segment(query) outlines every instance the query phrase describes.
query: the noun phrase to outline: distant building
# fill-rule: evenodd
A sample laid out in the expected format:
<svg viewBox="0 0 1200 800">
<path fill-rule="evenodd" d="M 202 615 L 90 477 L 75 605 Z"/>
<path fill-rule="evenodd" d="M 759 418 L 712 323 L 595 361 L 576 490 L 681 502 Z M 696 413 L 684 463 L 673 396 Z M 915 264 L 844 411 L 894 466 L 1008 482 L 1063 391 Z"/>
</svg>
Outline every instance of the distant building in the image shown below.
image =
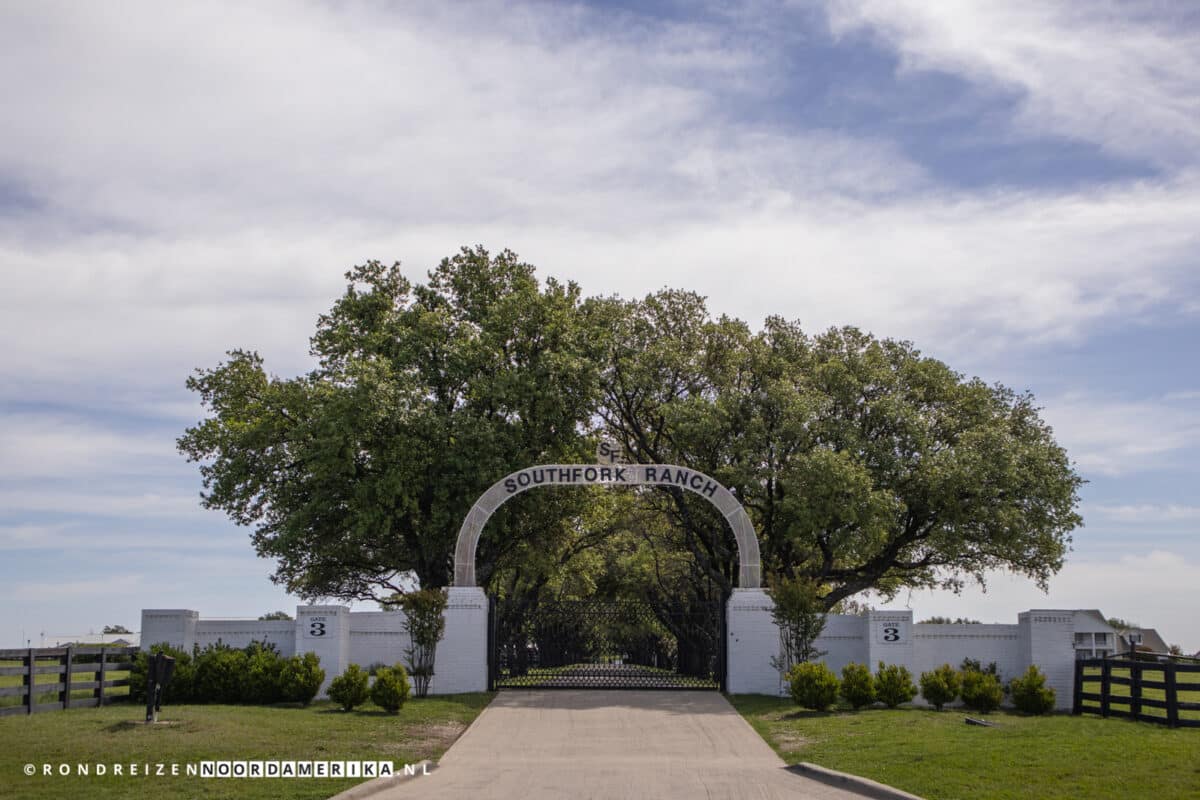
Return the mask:
<svg viewBox="0 0 1200 800">
<path fill-rule="evenodd" d="M 1165 653 L 1169 652 L 1169 647 L 1155 629 L 1149 628 L 1131 628 L 1118 633 L 1118 638 L 1121 652 L 1128 652 L 1132 650 L 1155 653 Z"/>
<path fill-rule="evenodd" d="M 1096 609 L 1074 611 L 1074 640 L 1075 656 L 1077 660 L 1082 659 L 1112 657 L 1118 650 L 1118 631 L 1109 625 L 1102 613 Z"/>
</svg>

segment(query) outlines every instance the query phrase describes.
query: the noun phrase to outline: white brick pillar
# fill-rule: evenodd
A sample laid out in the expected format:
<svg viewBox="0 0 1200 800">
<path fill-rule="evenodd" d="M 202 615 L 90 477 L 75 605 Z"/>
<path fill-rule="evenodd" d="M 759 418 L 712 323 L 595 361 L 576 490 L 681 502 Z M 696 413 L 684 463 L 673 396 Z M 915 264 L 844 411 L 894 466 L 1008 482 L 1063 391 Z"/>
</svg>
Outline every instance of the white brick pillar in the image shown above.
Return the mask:
<svg viewBox="0 0 1200 800">
<path fill-rule="evenodd" d="M 727 603 L 726 611 L 727 629 L 727 665 L 726 688 L 730 694 L 750 693 L 780 695 L 784 689 L 779 673 L 770 661 L 780 654 L 779 630 L 772 617 L 773 602 L 763 589 L 734 589 Z"/>
<path fill-rule="evenodd" d="M 1056 709 L 1071 709 L 1073 701 L 1075 657 L 1074 640 L 1074 617 L 1071 612 L 1058 610 L 1032 610 L 1019 614 L 1020 640 L 1023 651 L 1024 668 L 1035 664 L 1047 677 L 1047 685 L 1055 689 Z"/>
<path fill-rule="evenodd" d="M 312 605 L 297 607 L 295 630 L 296 643 L 295 652 L 298 656 L 308 652 L 316 653 L 326 677 L 316 697 L 325 698 L 328 685 L 333 679 L 341 674 L 349 664 L 350 646 L 350 612 L 347 606 Z"/>
<path fill-rule="evenodd" d="M 165 642 L 190 654 L 196 641 L 197 611 L 184 609 L 143 609 L 141 613 L 140 648 L 145 652 L 153 645 Z"/>
<path fill-rule="evenodd" d="M 486 691 L 488 687 L 488 655 L 487 651 L 489 606 L 488 599 L 482 587 L 448 587 L 447 592 L 447 605 L 444 615 L 446 625 L 443 638 L 438 644 L 435 654 L 435 669 L 429 690 L 430 694 L 449 694 Z"/>
<path fill-rule="evenodd" d="M 877 672 L 879 661 L 906 667 L 913 673 L 914 682 L 919 676 L 915 671 L 912 611 L 878 611 L 872 610 L 867 613 L 867 643 L 868 665 L 872 672 Z"/>
</svg>

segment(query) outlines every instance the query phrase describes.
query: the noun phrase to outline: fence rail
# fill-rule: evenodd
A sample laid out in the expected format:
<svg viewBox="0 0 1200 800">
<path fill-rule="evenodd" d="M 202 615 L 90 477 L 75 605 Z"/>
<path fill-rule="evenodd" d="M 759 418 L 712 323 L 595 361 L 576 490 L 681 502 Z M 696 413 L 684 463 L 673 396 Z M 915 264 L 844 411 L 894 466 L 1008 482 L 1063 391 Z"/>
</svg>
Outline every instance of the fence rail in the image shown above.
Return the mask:
<svg viewBox="0 0 1200 800">
<path fill-rule="evenodd" d="M 1149 660 L 1141 653 L 1138 658 L 1088 659 L 1076 661 L 1073 706 L 1074 714 L 1091 713 L 1107 717 L 1120 717 L 1176 727 L 1200 727 L 1200 663 L 1184 663 L 1174 660 Z M 1156 710 L 1163 713 L 1147 713 L 1147 710 Z"/>
<path fill-rule="evenodd" d="M 17 697 L 17 705 L 0 705 L 0 717 L 71 708 L 101 706 L 126 695 L 110 693 L 110 689 L 130 686 L 129 677 L 114 678 L 112 673 L 127 672 L 132 669 L 137 647 L 84 647 L 68 646 L 59 648 L 29 648 L 0 650 L 0 698 Z M 91 690 L 91 696 L 73 697 L 75 692 Z M 53 675 L 51 682 L 39 681 L 38 675 Z M 48 695 L 58 699 L 40 703 Z M 20 675 L 20 685 L 10 679 Z"/>
</svg>

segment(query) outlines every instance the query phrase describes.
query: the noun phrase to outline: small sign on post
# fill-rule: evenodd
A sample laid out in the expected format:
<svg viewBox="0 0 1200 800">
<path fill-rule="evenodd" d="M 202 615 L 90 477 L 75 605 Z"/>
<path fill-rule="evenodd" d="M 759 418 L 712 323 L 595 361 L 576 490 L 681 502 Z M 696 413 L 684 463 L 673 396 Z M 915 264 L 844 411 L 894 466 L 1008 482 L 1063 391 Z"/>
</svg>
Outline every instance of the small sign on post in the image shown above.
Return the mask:
<svg viewBox="0 0 1200 800">
<path fill-rule="evenodd" d="M 162 689 L 170 682 L 175 665 L 175 658 L 161 653 L 155 653 L 148 656 L 147 671 L 147 690 L 146 723 L 157 722 L 157 712 L 161 710 L 161 697 Z"/>
</svg>

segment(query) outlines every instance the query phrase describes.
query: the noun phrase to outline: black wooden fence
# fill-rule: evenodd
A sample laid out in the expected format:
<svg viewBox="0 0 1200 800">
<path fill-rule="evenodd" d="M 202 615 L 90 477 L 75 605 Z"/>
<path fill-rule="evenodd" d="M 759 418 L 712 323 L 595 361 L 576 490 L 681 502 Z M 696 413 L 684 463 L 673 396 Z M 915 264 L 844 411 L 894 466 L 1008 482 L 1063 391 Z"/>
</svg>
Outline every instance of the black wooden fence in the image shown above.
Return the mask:
<svg viewBox="0 0 1200 800">
<path fill-rule="evenodd" d="M 1074 713 L 1092 713 L 1107 717 L 1120 717 L 1177 727 L 1200 727 L 1200 663 L 1183 663 L 1171 657 L 1139 654 L 1137 658 L 1124 657 L 1101 659 L 1088 659 L 1076 661 L 1073 705 Z"/>
<path fill-rule="evenodd" d="M 10 681 L 0 682 L 0 698 L 19 697 L 18 705 L 0 705 L 0 716 L 81 707 L 99 706 L 127 695 L 111 693 L 110 689 L 129 686 L 129 677 L 114 678 L 113 673 L 130 671 L 137 647 L 68 646 L 61 648 L 35 648 L 0 650 L 0 676 L 22 676 L 20 685 L 7 685 Z M 38 675 L 54 675 L 50 682 L 39 682 Z M 91 696 L 73 697 L 74 693 L 91 690 Z M 57 699 L 44 703 L 48 695 Z M 4 663 L 15 661 L 20 664 Z"/>
</svg>

